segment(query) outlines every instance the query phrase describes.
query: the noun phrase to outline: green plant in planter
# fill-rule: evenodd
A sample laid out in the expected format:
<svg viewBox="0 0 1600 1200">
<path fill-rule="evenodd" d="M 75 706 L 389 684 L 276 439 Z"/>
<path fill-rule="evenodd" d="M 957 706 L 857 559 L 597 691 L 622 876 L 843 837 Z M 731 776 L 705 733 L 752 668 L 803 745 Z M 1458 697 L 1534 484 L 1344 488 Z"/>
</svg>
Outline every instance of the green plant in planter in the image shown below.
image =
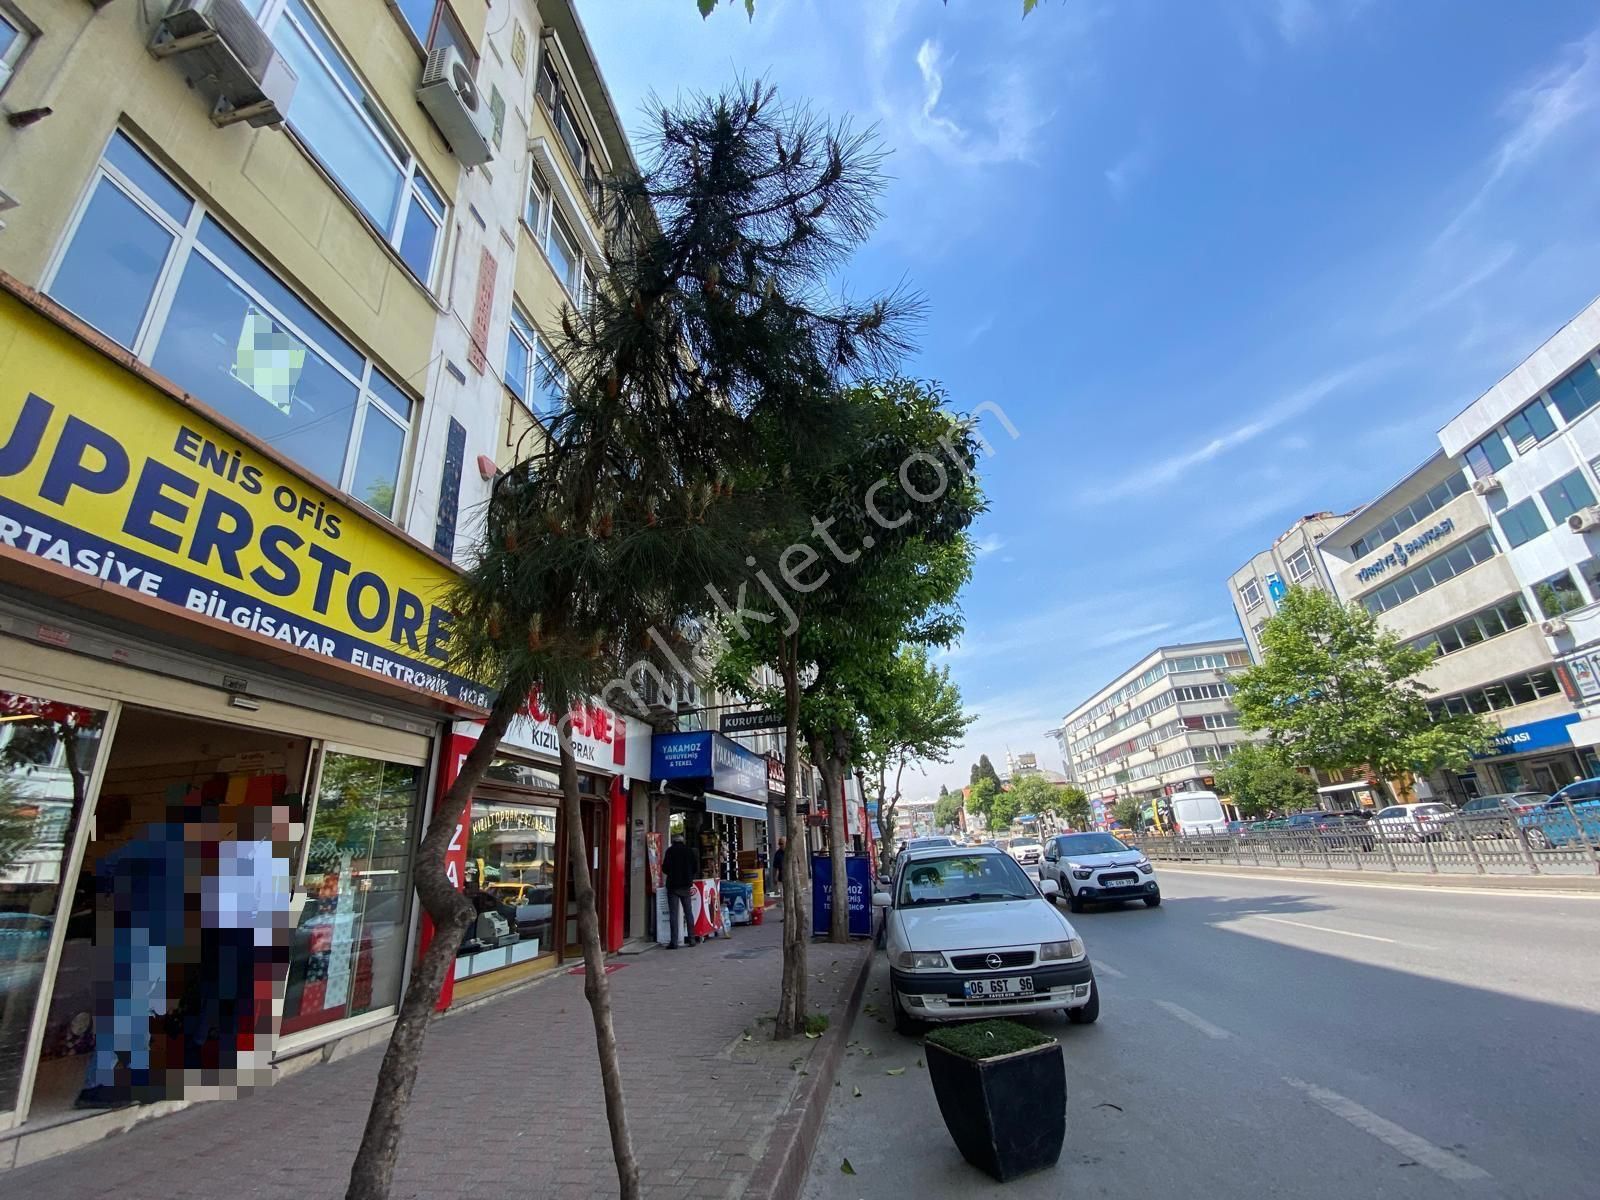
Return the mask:
<svg viewBox="0 0 1600 1200">
<path fill-rule="evenodd" d="M 1056 1039 L 1029 1027 L 1008 1020 L 989 1020 L 974 1023 L 954 1025 L 936 1030 L 927 1036 L 926 1042 L 943 1048 L 968 1059 L 989 1059 L 1054 1043 Z"/>
<path fill-rule="evenodd" d="M 1010 1021 L 993 1020 L 938 1029 L 925 1039 L 928 1070 L 945 1124 L 965 1160 L 1002 1182 L 1057 1163 L 1065 1136 L 1066 1086 L 1063 1053 L 1056 1038 Z"/>
</svg>

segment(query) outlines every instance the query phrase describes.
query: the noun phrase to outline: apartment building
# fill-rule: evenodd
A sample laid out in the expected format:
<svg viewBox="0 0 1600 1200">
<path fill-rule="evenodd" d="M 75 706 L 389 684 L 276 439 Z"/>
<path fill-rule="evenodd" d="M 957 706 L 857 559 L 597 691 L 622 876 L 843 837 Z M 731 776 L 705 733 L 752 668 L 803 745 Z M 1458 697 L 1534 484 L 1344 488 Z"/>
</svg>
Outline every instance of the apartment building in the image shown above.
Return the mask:
<svg viewBox="0 0 1600 1200">
<path fill-rule="evenodd" d="M 1067 713 L 1055 736 L 1062 746 L 1068 779 L 1088 793 L 1097 823 L 1103 823 L 1116 800 L 1130 798 L 1149 804 L 1172 792 L 1210 787 L 1213 774 L 1237 744 L 1254 736 L 1240 731 L 1229 677 L 1250 663 L 1249 651 L 1241 638 L 1158 647 Z"/>
<path fill-rule="evenodd" d="M 599 180 L 632 162 L 620 122 L 570 0 L 158 0 L 0 0 L 0 381 L 0 798 L 33 824 L 30 846 L 0 865 L 0 908 L 29 918 L 41 969 L 0 997 L 0 1164 L 73 1143 L 59 1124 L 97 1083 L 95 997 L 110 969 L 72 905 L 123 869 L 126 848 L 174 837 L 219 809 L 244 824 L 282 810 L 294 871 L 277 1009 L 257 1031 L 261 1079 L 293 1060 L 386 1037 L 420 935 L 409 860 L 432 802 L 450 782 L 491 696 L 483 682 L 452 674 L 443 594 L 474 547 L 473 520 L 497 471 L 533 451 L 564 386 L 546 335 L 595 287 L 606 237 Z M 514 906 L 511 928 L 471 930 L 456 962 L 457 995 L 503 985 L 558 964 L 575 940 L 556 787 L 554 723 L 533 695 L 464 820 L 451 868 L 466 888 Z M 644 875 L 630 829 L 652 809 L 649 727 L 598 708 L 577 729 L 586 829 L 608 945 L 637 934 Z M 80 1137 L 101 1136 L 138 1116 L 83 1111 Z"/>
<path fill-rule="evenodd" d="M 1491 754 L 1466 771 L 1443 773 L 1417 783 L 1418 796 L 1440 795 L 1461 802 L 1474 795 L 1524 788 L 1552 789 L 1576 777 L 1582 768 L 1564 732 L 1574 715 L 1540 626 L 1540 611 L 1519 577 L 1503 535 L 1459 461 L 1440 450 L 1324 537 L 1320 548 L 1340 599 L 1364 604 L 1386 626 L 1439 656 L 1421 679 L 1437 692 L 1433 702 L 1442 710 L 1488 714 L 1505 731 Z M 1341 786 L 1366 804 L 1379 802 L 1359 779 Z"/>
<path fill-rule="evenodd" d="M 1278 603 L 1292 585 L 1331 592 L 1333 584 L 1317 547 L 1325 535 L 1353 515 L 1321 512 L 1300 517 L 1267 548 L 1253 556 L 1228 578 L 1230 599 L 1253 661 L 1262 661 L 1260 634 L 1266 623 L 1277 610 Z"/>
</svg>

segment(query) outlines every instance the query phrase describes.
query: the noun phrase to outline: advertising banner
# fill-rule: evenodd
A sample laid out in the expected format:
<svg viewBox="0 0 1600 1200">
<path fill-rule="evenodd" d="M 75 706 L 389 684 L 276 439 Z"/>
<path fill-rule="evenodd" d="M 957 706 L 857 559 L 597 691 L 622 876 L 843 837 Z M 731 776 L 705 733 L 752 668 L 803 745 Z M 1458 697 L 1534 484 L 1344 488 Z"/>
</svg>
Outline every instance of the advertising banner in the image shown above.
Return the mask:
<svg viewBox="0 0 1600 1200">
<path fill-rule="evenodd" d="M 768 761 L 718 733 L 706 731 L 657 734 L 651 740 L 651 777 L 656 780 L 677 779 L 696 779 L 707 789 L 765 805 L 768 792 Z"/>
<path fill-rule="evenodd" d="M 406 541 L 390 526 L 336 499 L 84 343 L 10 294 L 0 294 L 0 382 L 0 544 L 92 579 L 106 588 L 153 599 L 197 621 L 219 625 L 369 671 L 415 690 L 486 708 L 489 689 L 445 670 L 454 618 L 440 603 L 455 574 L 448 566 Z"/>
<path fill-rule="evenodd" d="M 852 856 L 845 859 L 851 937 L 868 937 L 872 935 L 871 885 L 871 861 L 865 857 Z M 832 861 L 829 855 L 813 855 L 812 862 L 813 935 L 826 935 L 830 929 L 832 905 Z"/>
</svg>

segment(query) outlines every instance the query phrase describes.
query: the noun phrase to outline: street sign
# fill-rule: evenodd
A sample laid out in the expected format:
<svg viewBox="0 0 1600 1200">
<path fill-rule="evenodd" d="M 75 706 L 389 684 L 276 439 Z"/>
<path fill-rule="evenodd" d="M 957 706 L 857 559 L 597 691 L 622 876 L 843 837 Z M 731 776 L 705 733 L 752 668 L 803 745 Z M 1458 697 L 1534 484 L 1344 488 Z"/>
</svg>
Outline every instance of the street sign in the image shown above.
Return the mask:
<svg viewBox="0 0 1600 1200">
<path fill-rule="evenodd" d="M 750 711 L 723 713 L 720 718 L 720 731 L 725 734 L 733 734 L 779 728 L 785 725 L 784 714 L 774 709 L 762 709 Z"/>
</svg>

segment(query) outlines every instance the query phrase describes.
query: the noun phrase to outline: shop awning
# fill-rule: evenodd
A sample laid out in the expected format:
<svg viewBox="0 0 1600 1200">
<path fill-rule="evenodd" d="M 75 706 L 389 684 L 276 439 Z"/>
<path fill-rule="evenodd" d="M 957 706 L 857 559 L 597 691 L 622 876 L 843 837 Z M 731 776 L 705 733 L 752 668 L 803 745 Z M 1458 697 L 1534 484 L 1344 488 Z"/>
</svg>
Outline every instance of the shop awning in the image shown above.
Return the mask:
<svg viewBox="0 0 1600 1200">
<path fill-rule="evenodd" d="M 1363 780 L 1322 786 L 1317 789 L 1318 794 L 1330 794 L 1347 791 L 1362 790 L 1371 790 L 1372 785 Z"/>
<path fill-rule="evenodd" d="M 767 810 L 765 806 L 706 792 L 704 796 L 706 811 L 751 820 L 765 821 L 767 817 Z"/>
</svg>

